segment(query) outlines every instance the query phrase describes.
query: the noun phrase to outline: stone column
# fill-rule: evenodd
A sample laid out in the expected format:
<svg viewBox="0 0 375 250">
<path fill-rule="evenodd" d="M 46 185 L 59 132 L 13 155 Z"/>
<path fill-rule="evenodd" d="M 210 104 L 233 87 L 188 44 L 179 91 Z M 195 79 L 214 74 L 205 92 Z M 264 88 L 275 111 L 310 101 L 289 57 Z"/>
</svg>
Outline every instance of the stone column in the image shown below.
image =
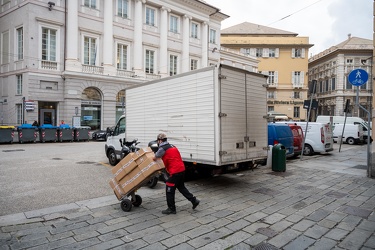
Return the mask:
<svg viewBox="0 0 375 250">
<path fill-rule="evenodd" d="M 112 67 L 113 65 L 113 2 L 112 0 L 108 1 L 109 0 L 105 1 L 104 2 L 104 27 L 103 32 L 104 30 L 103 41 L 103 58 L 104 70 L 107 71 L 108 67 Z"/>
<path fill-rule="evenodd" d="M 160 8 L 161 13 L 160 24 L 160 43 L 159 70 L 159 74 L 163 76 L 168 76 L 168 52 L 167 48 L 168 38 L 168 14 L 171 10 L 163 6 L 163 7 Z"/>
<path fill-rule="evenodd" d="M 184 15 L 183 17 L 182 30 L 182 54 L 181 73 L 187 72 L 189 71 L 190 59 L 189 47 L 190 43 L 190 26 L 189 26 L 191 18 L 187 15 Z"/>
<path fill-rule="evenodd" d="M 143 69 L 143 57 L 144 59 L 142 48 L 142 42 L 143 26 L 142 22 L 143 18 L 142 7 L 142 3 L 145 3 L 145 0 L 135 0 L 134 25 L 134 39 L 133 37 L 134 45 L 133 55 L 134 61 L 134 67 L 133 71 L 135 71 L 137 75 L 144 74 Z"/>
<path fill-rule="evenodd" d="M 75 71 L 79 70 L 82 66 L 78 59 L 78 6 L 78 2 L 75 0 L 67 0 L 67 17 L 66 30 L 67 28 L 66 35 L 66 60 L 66 70 L 70 70 Z"/>
<path fill-rule="evenodd" d="M 201 63 L 202 67 L 207 67 L 208 65 L 208 26 L 207 22 L 203 22 L 202 25 L 202 40 L 201 38 L 202 44 L 202 58 Z"/>
</svg>

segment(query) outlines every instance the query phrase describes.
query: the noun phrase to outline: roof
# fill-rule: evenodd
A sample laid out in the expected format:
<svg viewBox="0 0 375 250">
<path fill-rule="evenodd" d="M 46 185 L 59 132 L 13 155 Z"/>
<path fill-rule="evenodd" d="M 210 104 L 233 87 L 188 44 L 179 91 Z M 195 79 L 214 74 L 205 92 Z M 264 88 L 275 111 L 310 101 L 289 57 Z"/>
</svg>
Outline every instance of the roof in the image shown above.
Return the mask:
<svg viewBox="0 0 375 250">
<path fill-rule="evenodd" d="M 291 32 L 273 28 L 257 24 L 246 22 L 244 22 L 239 24 L 229 27 L 225 29 L 221 30 L 221 34 L 234 35 L 238 35 L 242 34 L 242 35 L 246 34 L 251 35 L 259 34 L 266 35 L 283 35 L 296 36 L 299 34 Z"/>
</svg>

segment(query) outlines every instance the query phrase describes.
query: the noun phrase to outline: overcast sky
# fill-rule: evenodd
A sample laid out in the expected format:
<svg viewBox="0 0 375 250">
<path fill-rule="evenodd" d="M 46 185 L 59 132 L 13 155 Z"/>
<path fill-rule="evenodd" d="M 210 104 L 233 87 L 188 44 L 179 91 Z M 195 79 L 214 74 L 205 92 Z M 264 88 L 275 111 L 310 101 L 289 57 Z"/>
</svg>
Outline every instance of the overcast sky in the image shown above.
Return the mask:
<svg viewBox="0 0 375 250">
<path fill-rule="evenodd" d="M 309 43 L 315 45 L 309 50 L 309 54 L 316 54 L 347 39 L 349 33 L 354 36 L 373 40 L 373 0 L 206 0 L 207 3 L 220 9 L 222 13 L 229 15 L 230 17 L 222 22 L 222 29 L 230 27 L 243 22 L 249 22 L 296 33 L 300 36 L 305 36 L 309 37 Z"/>
</svg>

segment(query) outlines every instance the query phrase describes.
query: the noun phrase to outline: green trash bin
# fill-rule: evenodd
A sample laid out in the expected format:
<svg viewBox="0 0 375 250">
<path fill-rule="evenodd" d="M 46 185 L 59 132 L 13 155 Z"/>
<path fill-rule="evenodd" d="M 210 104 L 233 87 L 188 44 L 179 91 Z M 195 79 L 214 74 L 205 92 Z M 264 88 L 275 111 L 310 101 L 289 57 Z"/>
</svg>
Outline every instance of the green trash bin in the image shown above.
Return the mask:
<svg viewBox="0 0 375 250">
<path fill-rule="evenodd" d="M 286 170 L 286 150 L 285 146 L 281 144 L 276 144 L 278 145 L 273 146 L 272 151 L 272 171 L 281 172 L 285 172 Z"/>
</svg>

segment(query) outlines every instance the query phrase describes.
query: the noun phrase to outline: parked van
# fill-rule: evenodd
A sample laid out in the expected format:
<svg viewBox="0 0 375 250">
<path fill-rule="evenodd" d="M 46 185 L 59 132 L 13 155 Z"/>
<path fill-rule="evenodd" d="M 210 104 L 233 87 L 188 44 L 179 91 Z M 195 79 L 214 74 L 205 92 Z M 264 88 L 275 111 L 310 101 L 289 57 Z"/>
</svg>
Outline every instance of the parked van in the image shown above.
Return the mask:
<svg viewBox="0 0 375 250">
<path fill-rule="evenodd" d="M 298 125 L 294 123 L 288 123 L 288 126 L 291 128 L 293 136 L 294 142 L 293 144 L 294 148 L 294 156 L 297 156 L 301 154 L 302 150 L 303 143 L 304 137 L 303 132 L 301 126 Z"/>
<path fill-rule="evenodd" d="M 293 135 L 292 131 L 288 125 L 287 124 L 277 123 L 268 123 L 268 145 L 275 145 L 280 143 L 281 144 L 286 147 L 286 158 L 294 156 Z"/>
<path fill-rule="evenodd" d="M 344 128 L 344 124 L 336 124 L 334 125 L 333 134 L 333 138 L 334 142 L 338 142 L 338 138 L 342 136 L 342 140 L 347 143 L 351 145 L 361 143 L 364 141 L 363 136 L 363 130 L 361 125 L 357 124 L 345 124 L 345 128 Z M 343 132 L 342 134 L 343 130 L 344 129 L 344 134 Z"/>
<path fill-rule="evenodd" d="M 363 134 L 363 138 L 365 142 L 367 142 L 368 134 L 368 129 L 370 129 L 370 142 L 372 142 L 372 139 L 371 134 L 372 134 L 371 127 L 368 123 L 361 118 L 359 117 L 347 117 L 346 120 L 346 124 L 359 124 L 362 126 Z M 319 115 L 316 120 L 316 122 L 326 123 L 330 123 L 331 122 L 330 118 L 332 117 L 333 121 L 333 124 L 331 125 L 340 124 L 344 124 L 345 120 L 345 116 L 329 116 Z"/>
<path fill-rule="evenodd" d="M 312 155 L 315 153 L 325 153 L 333 151 L 333 133 L 330 124 L 311 122 L 308 123 L 307 132 L 306 131 L 306 122 L 288 122 L 286 123 L 296 124 L 301 126 L 304 136 L 305 136 L 304 155 Z"/>
</svg>

